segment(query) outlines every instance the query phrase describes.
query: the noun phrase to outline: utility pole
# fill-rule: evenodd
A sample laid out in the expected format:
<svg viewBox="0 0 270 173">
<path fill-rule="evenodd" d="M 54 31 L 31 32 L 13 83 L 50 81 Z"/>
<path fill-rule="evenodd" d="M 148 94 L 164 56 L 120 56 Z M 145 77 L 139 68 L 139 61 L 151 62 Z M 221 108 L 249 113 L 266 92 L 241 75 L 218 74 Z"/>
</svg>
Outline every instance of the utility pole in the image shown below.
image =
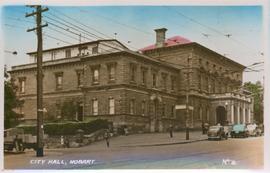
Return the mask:
<svg viewBox="0 0 270 173">
<path fill-rule="evenodd" d="M 186 140 L 189 140 L 189 123 L 190 119 L 189 104 L 189 100 L 190 84 L 190 73 L 193 73 L 190 70 L 190 60 L 192 56 L 192 53 L 188 58 L 187 67 L 187 71 L 185 73 L 187 78 L 186 79 L 187 83 L 186 88 L 186 115 L 185 119 L 186 133 Z"/>
<path fill-rule="evenodd" d="M 42 12 L 48 11 L 48 8 L 46 8 L 42 9 L 41 5 L 32 5 L 28 7 L 35 8 L 36 10 L 29 14 L 26 14 L 25 17 L 28 17 L 36 15 L 36 24 L 37 24 L 36 28 L 28 29 L 27 32 L 34 31 L 36 31 L 37 35 L 37 84 L 37 141 L 36 156 L 39 157 L 43 157 L 44 153 L 43 152 L 43 135 L 44 131 L 43 126 L 43 82 L 42 61 L 42 54 L 43 50 L 42 45 L 42 28 L 48 26 L 48 24 L 42 25 Z"/>
</svg>

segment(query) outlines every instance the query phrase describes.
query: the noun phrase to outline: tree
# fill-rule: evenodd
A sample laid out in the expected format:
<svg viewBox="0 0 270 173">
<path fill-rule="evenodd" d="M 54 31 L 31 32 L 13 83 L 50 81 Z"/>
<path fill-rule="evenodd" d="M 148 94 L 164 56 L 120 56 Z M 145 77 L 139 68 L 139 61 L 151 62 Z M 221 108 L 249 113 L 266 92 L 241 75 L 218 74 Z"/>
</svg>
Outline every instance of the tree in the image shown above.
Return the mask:
<svg viewBox="0 0 270 173">
<path fill-rule="evenodd" d="M 14 109 L 19 107 L 22 106 L 23 102 L 24 101 L 19 100 L 16 95 L 17 87 L 16 85 L 15 87 L 14 80 L 11 78 L 9 78 L 9 75 L 6 70 L 6 68 L 5 66 L 4 75 L 5 79 L 4 84 L 4 122 L 4 128 L 10 128 L 15 126 L 19 123 L 18 118 L 19 114 L 14 111 Z"/>
<path fill-rule="evenodd" d="M 263 87 L 260 81 L 258 81 L 255 83 L 248 82 L 244 83 L 244 88 L 251 92 L 254 99 L 254 120 L 260 123 L 263 123 Z"/>
</svg>

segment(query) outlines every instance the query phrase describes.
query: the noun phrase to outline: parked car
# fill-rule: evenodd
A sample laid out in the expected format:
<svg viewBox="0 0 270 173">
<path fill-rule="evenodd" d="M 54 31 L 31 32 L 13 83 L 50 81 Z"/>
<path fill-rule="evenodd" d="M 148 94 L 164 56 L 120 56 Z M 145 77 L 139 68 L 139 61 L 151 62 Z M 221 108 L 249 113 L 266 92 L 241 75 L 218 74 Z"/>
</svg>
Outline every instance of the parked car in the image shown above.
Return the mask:
<svg viewBox="0 0 270 173">
<path fill-rule="evenodd" d="M 231 136 L 232 138 L 239 137 L 248 137 L 248 132 L 247 128 L 245 124 L 236 124 L 234 125 L 233 126 L 233 130 L 232 128 Z"/>
<path fill-rule="evenodd" d="M 221 140 L 222 139 L 227 139 L 228 137 L 225 132 L 224 129 L 224 128 L 225 127 L 221 126 L 217 125 L 219 126 L 210 126 L 210 127 L 207 134 L 208 136 L 208 140 L 215 139 Z"/>
<path fill-rule="evenodd" d="M 227 136 L 227 137 L 231 137 L 231 133 L 233 129 L 233 125 L 225 125 L 224 127 L 223 125 L 225 133 Z"/>
<path fill-rule="evenodd" d="M 21 152 L 25 150 L 26 148 L 31 149 L 36 149 L 36 136 L 32 136 L 31 134 L 24 134 L 24 130 L 20 128 L 12 128 L 4 130 L 4 150 L 8 151 L 12 151 L 14 148 L 16 152 Z"/>
<path fill-rule="evenodd" d="M 264 125 L 263 124 L 259 124 L 257 128 L 259 129 L 261 134 L 259 135 L 263 135 L 264 133 Z"/>
<path fill-rule="evenodd" d="M 257 136 L 261 135 L 261 131 L 262 132 L 254 122 L 253 124 L 249 124 L 247 125 L 248 135 L 251 136 Z"/>
</svg>

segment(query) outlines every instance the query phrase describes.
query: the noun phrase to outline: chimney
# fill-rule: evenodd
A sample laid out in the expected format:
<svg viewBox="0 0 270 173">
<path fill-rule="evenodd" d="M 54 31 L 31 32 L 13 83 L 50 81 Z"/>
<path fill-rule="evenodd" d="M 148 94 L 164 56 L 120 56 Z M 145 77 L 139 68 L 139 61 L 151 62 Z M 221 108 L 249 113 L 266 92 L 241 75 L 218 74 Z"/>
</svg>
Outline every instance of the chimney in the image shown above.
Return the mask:
<svg viewBox="0 0 270 173">
<path fill-rule="evenodd" d="M 156 35 L 156 48 L 159 48 L 164 46 L 165 44 L 165 38 L 166 40 L 165 34 L 167 30 L 166 28 L 162 28 L 158 29 L 155 29 Z"/>
</svg>

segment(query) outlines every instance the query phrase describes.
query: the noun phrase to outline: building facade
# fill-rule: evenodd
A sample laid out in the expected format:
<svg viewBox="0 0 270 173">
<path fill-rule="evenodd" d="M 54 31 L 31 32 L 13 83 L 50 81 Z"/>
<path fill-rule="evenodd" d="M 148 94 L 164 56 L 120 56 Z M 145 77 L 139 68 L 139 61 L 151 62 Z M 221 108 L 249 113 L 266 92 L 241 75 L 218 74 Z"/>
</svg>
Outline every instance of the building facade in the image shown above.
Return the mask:
<svg viewBox="0 0 270 173">
<path fill-rule="evenodd" d="M 248 123 L 253 121 L 252 108 L 252 98 L 246 92 L 241 89 L 244 66 L 198 44 L 178 36 L 167 39 L 165 35 L 166 28 L 156 30 L 157 39 L 155 44 L 142 49 L 136 52 L 130 50 L 116 40 L 103 40 L 58 48 L 45 50 L 43 67 L 44 71 L 43 84 L 44 92 L 44 107 L 47 111 L 44 116 L 45 119 L 61 119 L 65 117 L 62 105 L 67 105 L 75 110 L 71 118 L 80 121 L 86 121 L 99 118 L 111 120 L 115 126 L 127 126 L 135 130 L 148 131 L 165 131 L 171 124 L 178 128 L 184 128 L 187 124 L 192 128 L 200 127 L 203 121 L 211 124 L 222 123 Z M 18 110 L 24 117 L 25 123 L 36 119 L 36 75 L 35 52 L 29 53 L 33 63 L 12 67 L 11 74 L 19 87 L 18 96 L 25 101 L 24 106 Z M 189 115 L 186 106 L 188 104 Z"/>
</svg>

